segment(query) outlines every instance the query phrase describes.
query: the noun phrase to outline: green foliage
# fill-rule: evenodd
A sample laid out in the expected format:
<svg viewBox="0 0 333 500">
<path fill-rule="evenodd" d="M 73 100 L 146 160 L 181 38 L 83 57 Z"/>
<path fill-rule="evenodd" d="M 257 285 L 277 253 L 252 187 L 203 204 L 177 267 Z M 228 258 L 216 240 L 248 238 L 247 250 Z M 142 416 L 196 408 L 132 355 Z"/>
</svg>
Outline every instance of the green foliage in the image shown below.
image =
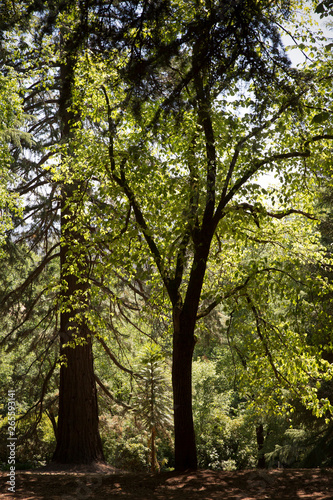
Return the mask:
<svg viewBox="0 0 333 500">
<path fill-rule="evenodd" d="M 324 430 L 323 430 L 313 438 L 308 440 L 306 449 L 307 453 L 304 457 L 304 451 L 303 453 L 303 459 L 300 465 L 307 467 L 332 467 L 333 463 L 332 444 L 333 446 L 332 424 L 331 424 Z"/>
<path fill-rule="evenodd" d="M 49 417 L 56 416 L 58 372 L 56 365 L 59 347 L 55 341 L 54 329 L 56 325 L 56 320 L 52 306 L 53 298 L 50 293 L 49 284 L 58 269 L 55 263 L 48 265 L 34 283 L 30 283 L 26 288 L 21 288 L 21 284 L 28 280 L 31 271 L 40 259 L 36 254 L 31 254 L 26 247 L 17 245 L 15 250 L 8 245 L 5 253 L 1 260 L 0 280 L 2 293 L 1 298 L 7 297 L 6 307 L 2 306 L 1 331 L 0 342 L 2 357 L 0 369 L 0 400 L 5 412 L 8 388 L 15 390 L 15 398 L 18 406 L 17 419 L 17 458 L 22 463 L 35 463 L 50 460 L 55 443 L 54 431 Z M 1 442 L 1 458 L 4 462 L 7 452 L 5 440 L 7 436 L 6 421 L 1 420 L 1 435 L 5 438 Z M 36 305 L 36 301 L 42 292 L 45 300 Z"/>
<path fill-rule="evenodd" d="M 107 462 L 120 469 L 131 471 L 148 471 L 149 462 L 148 433 L 142 428 L 138 427 L 130 414 L 129 415 L 115 416 L 111 418 L 106 415 L 102 417 L 100 422 L 101 434 L 103 442 L 103 448 L 105 456 Z"/>
<path fill-rule="evenodd" d="M 170 427 L 171 404 L 161 352 L 151 343 L 136 364 L 134 351 L 141 346 L 133 330 L 156 337 L 170 351 L 171 309 L 190 304 L 199 339 L 196 350 L 204 359 L 193 364 L 194 411 L 200 465 L 216 469 L 254 466 L 256 460 L 255 427 L 259 420 L 268 425 L 273 414 L 291 418 L 296 398 L 318 417 L 329 418 L 333 401 L 319 390 L 332 379 L 332 363 L 320 355 L 331 350 L 331 341 L 323 342 L 331 328 L 329 314 L 316 315 L 321 299 L 330 295 L 330 283 L 311 268 L 319 261 L 326 266 L 332 265 L 320 243 L 313 215 L 314 199 L 324 177 L 331 175 L 331 60 L 326 46 L 308 51 L 318 55 L 302 72 L 290 68 L 282 48 L 278 27 L 295 21 L 290 2 L 248 1 L 240 13 L 237 2 L 222 8 L 219 2 L 186 2 L 177 0 L 170 3 L 168 12 L 148 1 L 151 17 L 136 16 L 142 10 L 126 1 L 110 6 L 110 16 L 117 12 L 119 21 L 131 19 L 131 29 L 125 24 L 120 45 L 107 39 L 89 38 L 89 30 L 99 19 L 99 6 L 78 16 L 78 7 L 58 10 L 48 2 L 31 16 L 9 33 L 5 47 L 13 62 L 20 61 L 22 88 L 25 93 L 34 88 L 25 101 L 42 116 L 35 128 L 37 139 L 24 159 L 15 163 L 20 179 L 13 176 L 9 142 L 17 148 L 27 136 L 17 132 L 23 117 L 16 74 L 0 78 L 1 238 L 12 226 L 12 216 L 18 214 L 17 199 L 7 191 L 12 182 L 34 199 L 27 211 L 28 228 L 19 229 L 17 238 L 26 233 L 38 253 L 13 280 L 3 277 L 3 289 L 16 291 L 8 305 L 9 318 L 3 330 L 3 342 L 16 352 L 6 352 L 2 392 L 10 381 L 17 381 L 24 410 L 35 408 L 29 426 L 39 422 L 38 430 L 23 452 L 28 456 L 34 440 L 42 450 L 38 457 L 47 457 L 53 439 L 38 397 L 42 391 L 47 409 L 54 417 L 57 394 L 56 343 L 59 313 L 78 311 L 69 328 L 73 331 L 86 324 L 95 337 L 96 368 L 112 398 L 100 394 L 105 427 L 103 436 L 107 458 L 118 467 L 132 469 L 147 468 L 155 430 L 161 433 L 158 451 L 168 448 L 163 432 Z M 69 63 L 73 74 L 70 103 L 65 111 L 73 118 L 66 141 L 60 132 L 56 105 L 58 69 Z M 49 265 L 36 274 L 50 245 L 59 243 L 59 199 L 64 206 L 60 244 L 67 249 L 60 282 L 58 266 Z M 309 33 L 297 21 L 296 32 L 302 51 L 312 42 Z M 205 271 L 195 284 L 196 303 L 187 292 L 204 259 Z M 9 374 L 8 365 L 17 365 L 25 358 L 31 369 Z M 66 295 L 69 275 L 80 284 L 71 296 Z M 72 53 L 60 54 L 59 31 L 63 43 L 72 45 Z M 261 178 L 267 174 L 276 175 L 276 182 L 264 187 Z M 329 2 L 320 2 L 316 11 L 325 12 Z M 85 31 L 77 34 L 81 19 L 86 19 Z M 321 320 L 321 336 L 313 334 Z M 221 354 L 221 342 L 231 350 Z M 133 381 L 133 365 L 140 376 Z M 147 319 L 154 314 L 154 329 Z M 216 316 L 205 318 L 216 307 Z M 42 23 L 55 21 L 54 27 Z"/>
<path fill-rule="evenodd" d="M 269 466 L 273 466 L 280 465 L 284 467 L 295 467 L 295 465 L 300 464 L 301 457 L 304 453 L 305 449 L 304 444 L 304 439 L 305 431 L 300 429 L 289 429 L 285 431 L 285 432 L 280 442 L 282 444 L 275 444 L 275 450 L 266 454 L 266 459 Z"/>
<path fill-rule="evenodd" d="M 199 467 L 217 470 L 229 470 L 255 467 L 256 461 L 255 428 L 246 411 L 245 401 L 240 400 L 238 394 L 231 387 L 231 381 L 226 379 L 227 359 L 225 356 L 217 361 L 210 361 L 207 357 L 193 362 L 193 407 L 198 453 Z"/>
<path fill-rule="evenodd" d="M 172 399 L 170 393 L 170 383 L 165 372 L 165 359 L 161 348 L 156 344 L 150 343 L 143 347 L 141 355 L 139 355 L 139 363 L 137 373 L 140 379 L 133 403 L 134 411 L 150 434 L 150 439 L 149 443 L 151 451 L 151 470 L 154 471 L 157 465 L 159 467 L 156 457 L 155 442 L 156 437 L 164 435 L 171 440 L 169 432 L 172 426 L 172 415 L 171 411 L 172 405 Z"/>
<path fill-rule="evenodd" d="M 165 372 L 166 365 L 164 353 L 155 343 L 147 343 L 142 346 L 140 339 L 136 339 L 132 331 L 131 342 L 134 352 L 131 353 L 131 362 L 135 368 L 135 379 L 130 379 L 126 373 L 115 370 L 111 377 L 112 367 L 103 367 L 105 360 L 100 356 L 96 356 L 96 367 L 99 373 L 103 370 L 105 377 L 109 380 L 108 389 L 113 394 L 114 400 L 107 399 L 100 393 L 100 401 L 101 417 L 100 421 L 101 433 L 106 460 L 113 465 L 119 468 L 136 471 L 160 468 L 172 463 L 172 446 L 170 438 L 170 422 L 172 402 L 170 396 L 169 380 Z M 152 449 L 155 453 L 152 458 Z"/>
<path fill-rule="evenodd" d="M 19 96 L 19 90 L 16 76 L 13 72 L 9 72 L 6 77 L 0 73 L 0 247 L 4 242 L 5 235 L 13 226 L 12 218 L 22 215 L 22 206 L 18 196 L 9 188 L 13 186 L 15 178 L 10 170 L 12 159 L 10 148 L 10 143 L 17 147 L 21 147 L 21 140 L 29 138 L 28 134 L 22 133 L 18 128 L 23 125 L 24 116 L 22 108 L 22 100 Z"/>
<path fill-rule="evenodd" d="M 170 426 L 170 408 L 172 405 L 168 391 L 170 383 L 166 374 L 165 357 L 161 349 L 157 344 L 150 343 L 143 346 L 142 351 L 138 355 L 137 374 L 139 375 L 140 381 L 136 398 L 135 405 L 138 413 L 144 424 L 150 429 L 154 426 L 163 428 Z"/>
</svg>

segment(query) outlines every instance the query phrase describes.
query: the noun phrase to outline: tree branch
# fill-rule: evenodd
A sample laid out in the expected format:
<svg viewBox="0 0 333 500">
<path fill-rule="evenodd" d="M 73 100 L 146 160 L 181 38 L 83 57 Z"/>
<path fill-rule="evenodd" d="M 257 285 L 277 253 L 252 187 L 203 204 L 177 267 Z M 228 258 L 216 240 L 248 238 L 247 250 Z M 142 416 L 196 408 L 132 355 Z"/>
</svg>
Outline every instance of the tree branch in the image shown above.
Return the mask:
<svg viewBox="0 0 333 500">
<path fill-rule="evenodd" d="M 94 377 L 97 383 L 101 388 L 103 391 L 112 401 L 121 406 L 127 410 L 131 410 L 132 408 L 132 407 L 116 399 L 110 392 L 107 388 L 101 381 L 97 375 L 95 373 Z"/>
<path fill-rule="evenodd" d="M 307 151 L 303 152 L 296 152 L 281 154 L 277 154 L 264 160 L 255 162 L 255 166 L 249 169 L 247 173 L 245 173 L 243 177 L 237 181 L 227 194 L 230 181 L 236 165 L 241 148 L 248 140 L 257 135 L 277 121 L 280 117 L 287 109 L 298 101 L 305 91 L 292 98 L 277 111 L 272 118 L 264 122 L 260 127 L 256 127 L 248 134 L 239 141 L 237 142 L 232 160 L 231 160 L 228 172 L 224 184 L 219 204 L 216 210 L 214 217 L 218 222 L 222 215 L 223 209 L 234 195 L 247 180 L 253 175 L 265 164 L 271 161 L 279 159 L 286 159 L 299 156 L 306 157 L 310 155 Z"/>
<path fill-rule="evenodd" d="M 105 351 L 108 355 L 114 364 L 123 371 L 133 376 L 135 375 L 133 371 L 125 367 L 119 362 L 118 361 L 109 348 L 102 337 L 100 336 L 96 336 L 96 338 L 100 344 L 101 344 Z"/>
<path fill-rule="evenodd" d="M 55 258 L 60 257 L 60 253 L 51 254 L 57 247 L 61 244 L 57 242 L 48 252 L 45 256 L 41 262 L 33 271 L 20 286 L 10 292 L 2 298 L 1 303 L 1 307 L 7 302 L 15 295 L 21 295 L 24 291 L 34 280 L 43 270 L 47 264 Z"/>
<path fill-rule="evenodd" d="M 319 220 L 316 216 L 310 213 L 301 210 L 295 209 L 291 209 L 275 212 L 268 211 L 263 207 L 256 207 L 248 203 L 244 202 L 235 206 L 230 210 L 246 210 L 250 211 L 252 215 L 260 214 L 261 215 L 266 215 L 273 218 L 281 219 L 288 216 L 292 214 L 296 214 L 301 215 L 309 219 L 314 220 Z"/>
<path fill-rule="evenodd" d="M 197 96 L 199 125 L 203 127 L 205 138 L 205 142 L 207 163 L 206 184 L 206 204 L 203 219 L 203 226 L 211 219 L 214 213 L 215 205 L 216 173 L 217 169 L 216 160 L 216 153 L 214 133 L 211 115 L 211 108 L 209 99 L 205 93 L 203 85 L 203 78 L 200 71 L 197 71 L 194 78 L 195 87 Z"/>
<path fill-rule="evenodd" d="M 288 387 L 292 387 L 292 385 L 287 378 L 283 376 L 277 368 L 275 364 L 266 339 L 265 339 L 263 334 L 261 330 L 260 321 L 260 316 L 258 311 L 248 294 L 246 298 L 255 318 L 257 334 L 264 348 L 266 356 L 271 366 L 275 376 L 280 382 L 283 381 L 287 384 Z"/>
<path fill-rule="evenodd" d="M 133 192 L 126 180 L 123 167 L 128 159 L 124 159 L 121 165 L 121 170 L 120 177 L 116 172 L 116 165 L 114 157 L 114 143 L 113 139 L 115 131 L 115 125 L 111 116 L 111 109 L 109 99 L 105 88 L 103 85 L 102 88 L 106 101 L 108 112 L 109 134 L 109 151 L 110 169 L 106 168 L 111 180 L 115 181 L 121 188 L 124 193 L 127 197 L 133 209 L 136 221 L 143 233 L 145 240 L 149 247 L 157 267 L 170 296 L 171 301 L 176 300 L 174 296 L 172 288 L 170 288 L 170 280 L 166 274 L 164 267 L 163 260 L 154 239 L 150 233 L 148 226 L 144 217 L 143 213 Z"/>
<path fill-rule="evenodd" d="M 289 273 L 284 270 L 278 268 L 272 267 L 268 267 L 266 268 L 260 269 L 251 275 L 246 278 L 245 282 L 237 286 L 229 292 L 216 298 L 210 305 L 206 307 L 203 311 L 199 312 L 196 318 L 197 320 L 202 318 L 206 316 L 216 307 L 226 299 L 232 297 L 240 291 L 246 288 L 250 280 L 251 280 L 259 274 L 263 273 L 276 272 L 281 273 L 287 276 L 296 283 L 304 285 L 304 283 L 296 279 Z"/>
<path fill-rule="evenodd" d="M 233 296 L 238 292 L 244 289 L 247 285 L 251 278 L 250 275 L 245 281 L 245 282 L 240 285 L 236 286 L 234 289 L 227 293 L 217 298 L 206 308 L 202 311 L 197 314 L 196 319 L 198 320 L 206 316 L 218 305 L 224 300 Z"/>
</svg>

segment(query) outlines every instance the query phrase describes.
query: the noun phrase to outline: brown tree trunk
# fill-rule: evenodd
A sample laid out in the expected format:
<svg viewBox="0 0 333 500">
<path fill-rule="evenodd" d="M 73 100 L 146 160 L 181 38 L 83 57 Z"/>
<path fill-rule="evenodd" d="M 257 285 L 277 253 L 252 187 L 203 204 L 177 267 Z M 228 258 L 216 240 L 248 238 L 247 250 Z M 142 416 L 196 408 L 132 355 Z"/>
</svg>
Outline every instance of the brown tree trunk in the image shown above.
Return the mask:
<svg viewBox="0 0 333 500">
<path fill-rule="evenodd" d="M 174 318 L 173 355 L 172 374 L 172 378 L 174 405 L 174 421 L 175 443 L 175 468 L 178 471 L 191 470 L 197 470 L 197 459 L 195 437 L 192 408 L 192 359 L 195 342 L 194 335 L 194 329 L 180 321 L 178 313 Z"/>
<path fill-rule="evenodd" d="M 264 429 L 262 424 L 259 424 L 256 428 L 257 447 L 258 451 L 258 458 L 257 467 L 261 469 L 262 469 L 266 468 L 266 464 L 265 457 L 263 449 L 264 445 Z"/>
<path fill-rule="evenodd" d="M 86 345 L 79 345 L 74 348 L 68 347 L 62 349 L 61 353 L 66 355 L 67 366 L 62 365 L 60 375 L 59 402 L 58 436 L 56 449 L 53 458 L 54 462 L 65 463 L 86 464 L 104 461 L 101 441 L 98 429 L 98 416 L 97 395 L 94 377 L 93 361 L 91 339 L 86 337 Z"/>
<path fill-rule="evenodd" d="M 61 215 L 63 243 L 60 252 L 61 259 L 62 309 L 60 315 L 60 353 L 64 360 L 60 372 L 59 403 L 59 412 L 56 449 L 53 457 L 54 461 L 62 463 L 80 463 L 85 464 L 104 460 L 101 441 L 98 429 L 98 415 L 97 394 L 94 373 L 92 345 L 91 336 L 86 320 L 85 313 L 88 307 L 89 286 L 87 268 L 83 247 L 75 248 L 75 243 L 81 240 L 79 231 L 73 230 L 71 223 L 75 216 L 75 202 L 68 203 L 73 195 L 73 186 L 63 190 L 62 209 Z M 76 268 L 76 275 L 70 273 L 70 264 L 74 264 Z M 79 189 L 77 183 L 74 188 Z"/>
<path fill-rule="evenodd" d="M 211 226 L 207 228 L 207 234 L 196 245 L 193 263 L 185 299 L 183 305 L 180 300 L 173 302 L 173 352 L 172 379 L 174 403 L 175 461 L 175 470 L 180 471 L 197 469 L 197 458 L 192 406 L 192 359 L 196 340 L 194 334 L 199 303 L 213 231 Z"/>
</svg>

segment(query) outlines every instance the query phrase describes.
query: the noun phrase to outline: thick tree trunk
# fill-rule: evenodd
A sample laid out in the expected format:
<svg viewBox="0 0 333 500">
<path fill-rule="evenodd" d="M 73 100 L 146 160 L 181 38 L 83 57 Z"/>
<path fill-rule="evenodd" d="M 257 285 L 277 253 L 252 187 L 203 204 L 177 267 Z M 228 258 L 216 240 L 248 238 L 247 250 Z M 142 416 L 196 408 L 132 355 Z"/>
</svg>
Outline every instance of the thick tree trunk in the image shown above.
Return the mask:
<svg viewBox="0 0 333 500">
<path fill-rule="evenodd" d="M 195 342 L 194 335 L 194 329 L 189 325 L 185 325 L 179 320 L 179 316 L 177 313 L 174 318 L 173 356 L 172 375 L 172 379 L 174 403 L 174 421 L 175 443 L 175 468 L 177 471 L 192 470 L 197 470 L 197 459 L 195 437 L 192 408 L 192 359 Z"/>
<path fill-rule="evenodd" d="M 93 361 L 91 339 L 86 337 L 86 344 L 62 349 L 62 354 L 66 354 L 67 366 L 62 365 L 60 375 L 59 404 L 58 434 L 57 445 L 53 458 L 54 462 L 82 464 L 104 461 L 101 441 L 98 429 L 98 416 L 97 395 L 94 377 Z"/>
<path fill-rule="evenodd" d="M 208 235 L 196 244 L 195 254 L 184 304 L 181 304 L 181 300 L 173 300 L 173 354 L 172 377 L 174 404 L 175 461 L 175 469 L 180 471 L 197 469 L 197 458 L 194 427 L 192 408 L 192 359 L 196 340 L 194 334 L 199 303 L 213 231 L 211 225 L 207 230 Z"/>
<path fill-rule="evenodd" d="M 101 441 L 98 429 L 98 415 L 97 394 L 94 373 L 92 345 L 91 336 L 85 314 L 88 307 L 89 287 L 87 271 L 88 265 L 82 244 L 79 230 L 74 230 L 71 222 L 75 221 L 75 202 L 70 203 L 73 192 L 73 186 L 62 190 L 62 205 L 61 218 L 63 243 L 60 250 L 61 270 L 62 302 L 60 316 L 60 353 L 63 358 L 60 374 L 59 401 L 59 412 L 56 450 L 53 457 L 54 461 L 62 463 L 80 463 L 85 464 L 104 460 Z M 75 184 L 75 189 L 79 189 L 79 185 Z M 71 272 L 75 268 L 75 275 Z"/>
<path fill-rule="evenodd" d="M 101 441 L 98 429 L 98 415 L 97 394 L 94 373 L 92 345 L 91 337 L 85 316 L 88 305 L 89 286 L 87 272 L 87 265 L 84 265 L 85 257 L 81 252 L 74 253 L 75 247 L 74 241 L 80 241 L 80 233 L 72 229 L 68 223 L 73 217 L 72 206 L 69 202 L 72 188 L 63 191 L 62 218 L 62 233 L 64 240 L 61 249 L 61 281 L 63 289 L 62 299 L 63 303 L 60 321 L 60 338 L 61 346 L 60 353 L 64 358 L 64 363 L 61 367 L 60 376 L 59 399 L 59 413 L 57 437 L 57 446 L 52 460 L 62 463 L 80 463 L 85 464 L 104 460 Z M 75 264 L 78 276 L 69 273 L 69 264 Z M 73 345 L 69 346 L 70 341 Z"/>
</svg>

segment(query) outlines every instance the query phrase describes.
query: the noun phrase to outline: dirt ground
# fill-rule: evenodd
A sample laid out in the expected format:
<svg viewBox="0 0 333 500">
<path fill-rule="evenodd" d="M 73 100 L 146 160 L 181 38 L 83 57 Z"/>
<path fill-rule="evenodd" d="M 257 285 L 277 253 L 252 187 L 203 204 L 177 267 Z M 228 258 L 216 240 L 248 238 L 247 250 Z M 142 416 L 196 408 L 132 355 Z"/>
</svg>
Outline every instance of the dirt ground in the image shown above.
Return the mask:
<svg viewBox="0 0 333 500">
<path fill-rule="evenodd" d="M 172 472 L 156 474 L 135 474 L 118 471 L 108 466 L 99 465 L 94 467 L 73 467 L 62 470 L 55 468 L 16 472 L 16 486 L 15 493 L 8 492 L 8 472 L 0 472 L 0 500 L 42 500 L 84 500 L 88 499 L 145 500 L 262 500 L 266 499 L 287 500 L 307 499 L 316 500 L 333 500 L 333 469 L 299 469 L 251 470 L 231 472 L 219 472 L 204 470 L 179 474 Z"/>
</svg>

